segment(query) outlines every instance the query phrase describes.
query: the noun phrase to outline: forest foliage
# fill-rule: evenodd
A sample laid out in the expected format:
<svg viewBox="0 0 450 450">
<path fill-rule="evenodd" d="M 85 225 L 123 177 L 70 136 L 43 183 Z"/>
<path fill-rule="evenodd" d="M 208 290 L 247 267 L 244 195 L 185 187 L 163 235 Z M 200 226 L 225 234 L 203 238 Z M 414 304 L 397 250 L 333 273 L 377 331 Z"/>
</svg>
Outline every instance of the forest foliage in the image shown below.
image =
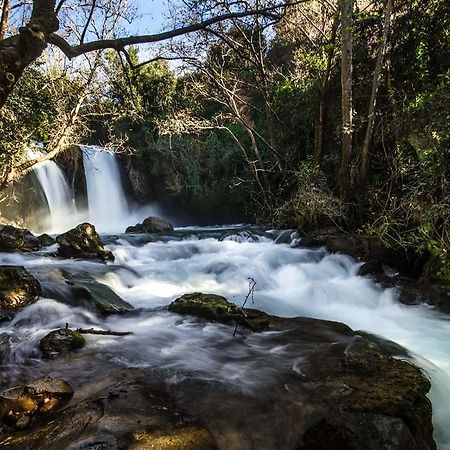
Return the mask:
<svg viewBox="0 0 450 450">
<path fill-rule="evenodd" d="M 144 65 L 145 54 L 132 46 L 125 55 L 111 50 L 99 57 L 96 82 L 92 82 L 71 130 L 85 141 L 112 145 L 127 155 L 124 159 L 138 196 L 174 197 L 190 213 L 209 222 L 242 218 L 308 230 L 331 225 L 378 236 L 389 245 L 413 246 L 434 256 L 441 276 L 450 280 L 450 7 L 446 0 L 307 1 L 287 6 L 285 14 L 275 17 L 259 15 L 231 20 L 166 45 L 155 60 Z M 0 114 L 1 146 L 11 154 L 19 155 L 18 143 L 49 142 L 64 116 L 73 110 L 87 80 L 75 72 L 56 74 L 36 64 L 27 70 Z M 344 44 L 351 47 L 351 67 L 346 72 L 351 81 L 350 106 L 343 103 L 343 64 L 347 64 Z M 343 42 L 342 8 L 347 2 L 352 8 L 350 42 Z M 180 12 L 185 22 L 192 21 L 206 4 L 196 1 Z M 343 127 L 344 108 L 350 108 L 349 126 Z M 348 162 L 343 165 L 344 145 L 350 150 Z"/>
</svg>

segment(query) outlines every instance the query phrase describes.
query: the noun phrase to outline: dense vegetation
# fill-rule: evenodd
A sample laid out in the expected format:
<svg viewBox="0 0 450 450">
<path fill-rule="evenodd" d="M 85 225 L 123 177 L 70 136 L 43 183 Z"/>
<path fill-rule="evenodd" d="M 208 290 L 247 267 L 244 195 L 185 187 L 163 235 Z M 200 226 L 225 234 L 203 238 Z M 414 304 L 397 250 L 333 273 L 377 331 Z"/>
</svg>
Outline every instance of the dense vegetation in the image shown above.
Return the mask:
<svg viewBox="0 0 450 450">
<path fill-rule="evenodd" d="M 29 140 L 50 143 L 55 129 L 69 130 L 77 137 L 53 144 L 68 147 L 81 139 L 110 144 L 127 155 L 123 158 L 136 194 L 145 200 L 152 196 L 173 198 L 189 212 L 204 221 L 253 220 L 309 230 L 331 225 L 380 237 L 388 245 L 412 246 L 433 256 L 433 273 L 450 280 L 450 5 L 445 0 L 417 1 L 310 1 L 291 5 L 282 16 L 259 15 L 231 20 L 189 36 L 165 49 L 161 54 L 180 61 L 173 66 L 160 57 L 145 65 L 143 55 L 133 46 L 126 56 L 114 51 L 95 59 L 96 78 L 78 74 L 77 70 L 61 73 L 34 65 L 25 72 L 1 113 L 1 146 L 8 151 L 2 154 L 2 179 L 11 159 L 19 161 Z M 198 1 L 183 11 L 185 22 L 200 13 L 203 3 Z M 348 16 L 344 7 L 353 6 L 353 16 Z"/>
</svg>

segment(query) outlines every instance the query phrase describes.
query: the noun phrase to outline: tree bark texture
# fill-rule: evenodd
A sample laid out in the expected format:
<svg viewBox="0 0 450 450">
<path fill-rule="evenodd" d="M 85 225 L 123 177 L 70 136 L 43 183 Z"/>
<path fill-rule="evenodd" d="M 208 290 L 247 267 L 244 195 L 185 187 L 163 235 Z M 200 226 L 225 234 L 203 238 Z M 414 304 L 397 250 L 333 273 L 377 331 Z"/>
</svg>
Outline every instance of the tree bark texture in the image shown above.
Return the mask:
<svg viewBox="0 0 450 450">
<path fill-rule="evenodd" d="M 346 200 L 349 196 L 350 186 L 350 167 L 352 154 L 353 120 L 352 112 L 353 108 L 352 80 L 352 55 L 353 37 L 352 28 L 353 0 L 341 0 L 341 89 L 342 97 L 341 101 L 342 117 L 341 144 L 341 157 L 338 178 L 338 185 L 341 197 Z"/>
</svg>

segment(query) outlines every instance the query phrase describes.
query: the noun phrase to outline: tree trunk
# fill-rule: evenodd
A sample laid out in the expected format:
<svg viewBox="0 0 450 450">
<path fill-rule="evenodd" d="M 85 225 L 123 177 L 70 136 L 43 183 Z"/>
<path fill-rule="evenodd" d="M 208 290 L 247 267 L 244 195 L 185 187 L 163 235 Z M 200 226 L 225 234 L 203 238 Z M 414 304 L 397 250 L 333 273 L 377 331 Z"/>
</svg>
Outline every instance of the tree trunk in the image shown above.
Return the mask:
<svg viewBox="0 0 450 450">
<path fill-rule="evenodd" d="M 392 0 L 386 0 L 385 14 L 382 32 L 376 63 L 375 69 L 372 81 L 371 97 L 369 102 L 367 127 L 361 155 L 360 178 L 360 187 L 364 192 L 366 185 L 367 173 L 369 157 L 369 149 L 372 138 L 375 116 L 376 103 L 380 77 L 384 59 L 388 35 L 390 27 L 391 17 L 393 6 Z"/>
<path fill-rule="evenodd" d="M 341 198 L 348 199 L 350 191 L 350 168 L 352 153 L 353 121 L 352 112 L 353 107 L 352 92 L 352 42 L 353 38 L 352 27 L 353 0 L 341 0 L 341 85 L 342 97 L 341 101 L 342 115 L 341 154 L 340 166 L 338 176 L 338 187 L 340 192 Z"/>
<path fill-rule="evenodd" d="M 34 0 L 31 18 L 27 25 L 19 29 L 19 34 L 10 37 L 0 42 L 0 108 L 4 105 L 9 95 L 12 91 L 17 81 L 23 73 L 24 69 L 38 58 L 46 47 L 50 34 L 57 31 L 59 27 L 59 23 L 55 13 L 55 6 L 56 0 Z"/>
<path fill-rule="evenodd" d="M 0 23 L 0 40 L 4 39 L 8 23 L 10 5 L 9 4 L 9 0 L 3 0 L 2 10 L 1 14 Z"/>
<path fill-rule="evenodd" d="M 318 121 L 316 131 L 316 135 L 314 151 L 314 159 L 316 163 L 320 165 L 323 159 L 325 135 L 326 123 L 326 116 L 329 97 L 329 93 L 331 72 L 335 51 L 335 45 L 337 30 L 339 21 L 339 17 L 337 14 L 333 22 L 331 36 L 328 43 L 330 47 L 328 51 L 326 70 L 322 83 L 321 90 L 321 96 Z"/>
</svg>

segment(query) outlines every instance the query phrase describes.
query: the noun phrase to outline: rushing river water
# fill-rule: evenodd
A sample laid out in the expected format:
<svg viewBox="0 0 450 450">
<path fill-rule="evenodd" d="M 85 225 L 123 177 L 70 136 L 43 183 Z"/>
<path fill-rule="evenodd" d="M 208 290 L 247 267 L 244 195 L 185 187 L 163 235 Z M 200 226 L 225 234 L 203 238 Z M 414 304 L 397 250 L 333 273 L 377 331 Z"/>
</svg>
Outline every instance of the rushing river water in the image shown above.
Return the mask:
<svg viewBox="0 0 450 450">
<path fill-rule="evenodd" d="M 282 364 L 293 364 L 284 350 L 274 347 L 264 333 L 248 336 L 245 346 L 234 346 L 229 327 L 217 323 L 200 328 L 190 319 L 166 312 L 163 308 L 180 295 L 190 292 L 206 292 L 225 295 L 229 300 L 240 304 L 248 290 L 248 278 L 256 280 L 255 304 L 251 306 L 271 314 L 286 317 L 304 316 L 344 322 L 354 329 L 366 330 L 401 344 L 417 357 L 415 361 L 426 370 L 432 381 L 431 399 L 433 403 L 435 434 L 440 449 L 450 449 L 450 319 L 427 305 L 407 306 L 397 302 L 395 289 L 384 290 L 369 279 L 356 275 L 360 264 L 348 256 L 275 243 L 276 232 L 262 233 L 257 237 L 237 229 L 219 237 L 224 231 L 217 228 L 207 229 L 181 229 L 160 241 L 151 241 L 150 236 L 122 235 L 107 239 L 108 247 L 115 255 L 115 263 L 101 263 L 58 259 L 45 252 L 38 254 L 0 254 L 0 264 L 24 265 L 45 284 L 56 289 L 64 284 L 59 278 L 62 271 L 71 274 L 75 280 L 90 279 L 106 284 L 138 310 L 132 314 L 102 318 L 80 307 L 72 307 L 46 297 L 21 311 L 11 323 L 3 324 L 0 331 L 11 337 L 11 348 L 3 373 L 3 384 L 9 384 L 15 379 L 46 371 L 45 364 L 39 359 L 38 342 L 49 331 L 69 323 L 71 327 L 99 327 L 121 331 L 132 331 L 133 335 L 122 338 L 99 336 L 90 338 L 84 352 L 102 353 L 116 363 L 130 367 L 147 367 L 167 370 L 171 374 L 187 373 L 218 380 L 250 391 L 276 375 L 276 368 L 265 359 L 269 352 Z M 222 352 L 216 351 L 221 344 Z"/>
</svg>

